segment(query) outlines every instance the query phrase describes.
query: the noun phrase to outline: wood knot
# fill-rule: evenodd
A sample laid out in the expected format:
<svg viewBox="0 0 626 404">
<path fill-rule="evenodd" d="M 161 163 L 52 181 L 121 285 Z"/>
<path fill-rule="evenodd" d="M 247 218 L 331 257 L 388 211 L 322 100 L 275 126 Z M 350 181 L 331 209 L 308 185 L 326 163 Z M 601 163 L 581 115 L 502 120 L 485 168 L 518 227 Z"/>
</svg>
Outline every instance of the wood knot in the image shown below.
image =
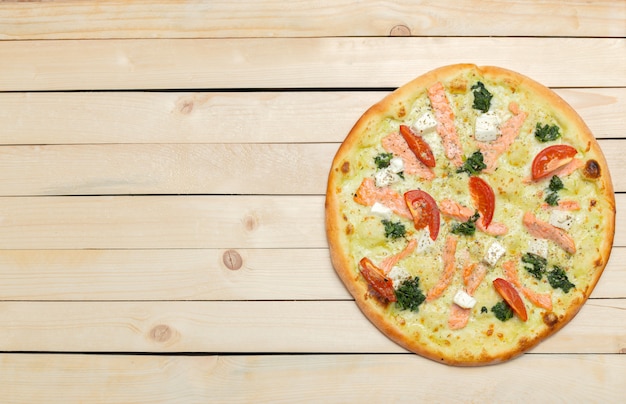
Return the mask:
<svg viewBox="0 0 626 404">
<path fill-rule="evenodd" d="M 185 115 L 189 114 L 193 111 L 194 107 L 194 100 L 189 98 L 182 98 L 177 101 L 176 106 L 176 110 L 180 113 Z"/>
<path fill-rule="evenodd" d="M 237 270 L 242 267 L 243 261 L 241 255 L 236 251 L 231 249 L 224 252 L 223 257 L 223 262 L 226 267 L 231 270 Z"/>
<path fill-rule="evenodd" d="M 256 229 L 258 225 L 258 221 L 257 217 L 252 214 L 248 214 L 250 215 L 246 215 L 243 219 L 243 223 L 244 227 L 248 232 L 252 232 Z"/>
<path fill-rule="evenodd" d="M 409 27 L 405 25 L 395 25 L 391 30 L 389 35 L 392 36 L 411 36 L 411 32 Z"/>
<path fill-rule="evenodd" d="M 160 324 L 152 328 L 150 332 L 150 336 L 155 342 L 163 343 L 167 341 L 172 337 L 173 333 L 170 327 L 164 324 Z"/>
</svg>

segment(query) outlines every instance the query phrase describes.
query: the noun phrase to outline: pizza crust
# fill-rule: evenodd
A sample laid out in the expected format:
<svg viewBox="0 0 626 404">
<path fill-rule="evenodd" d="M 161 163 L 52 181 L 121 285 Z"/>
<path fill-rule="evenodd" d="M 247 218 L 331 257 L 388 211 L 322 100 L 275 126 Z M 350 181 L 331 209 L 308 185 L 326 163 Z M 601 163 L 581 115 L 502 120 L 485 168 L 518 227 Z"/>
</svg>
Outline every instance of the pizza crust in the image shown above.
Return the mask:
<svg viewBox="0 0 626 404">
<path fill-rule="evenodd" d="M 340 278 L 365 316 L 382 332 L 391 339 L 408 350 L 430 359 L 451 365 L 472 366 L 491 364 L 509 360 L 527 351 L 568 323 L 577 313 L 591 293 L 608 261 L 613 241 L 615 221 L 615 204 L 612 184 L 606 161 L 594 136 L 579 116 L 567 103 L 551 90 L 529 78 L 512 71 L 492 66 L 478 67 L 471 64 L 459 64 L 443 67 L 429 72 L 402 86 L 368 109 L 356 123 L 339 148 L 331 166 L 326 196 L 326 230 L 332 264 Z M 424 97 L 427 88 L 437 82 L 446 82 L 448 91 L 468 91 L 468 77 L 477 77 L 487 82 L 499 83 L 516 91 L 534 93 L 533 99 L 547 107 L 557 121 L 565 124 L 569 142 L 574 142 L 579 146 L 584 146 L 586 164 L 591 166 L 580 170 L 586 175 L 596 177 L 589 180 L 597 183 L 599 208 L 602 212 L 603 223 L 597 224 L 602 228 L 603 236 L 597 250 L 593 273 L 579 297 L 573 300 L 564 312 L 558 314 L 548 311 L 543 312 L 541 320 L 543 325 L 522 338 L 518 338 L 510 343 L 499 344 L 497 349 L 467 350 L 458 342 L 458 349 L 449 348 L 456 343 L 450 338 L 434 342 L 431 335 L 421 335 L 436 332 L 425 327 L 419 328 L 405 327 L 404 322 L 410 321 L 394 315 L 389 303 L 378 297 L 357 270 L 359 257 L 353 256 L 351 240 L 356 239 L 355 226 L 347 217 L 351 215 L 345 194 L 354 190 L 344 190 L 349 179 L 358 178 L 363 167 L 359 167 L 358 155 L 365 146 L 375 144 L 381 136 L 375 129 L 384 120 L 402 121 L 410 112 L 411 106 L 419 97 Z M 475 331 L 476 340 L 484 339 L 485 329 Z M 420 336 L 414 332 L 421 329 Z M 472 335 L 470 330 L 463 335 Z"/>
</svg>

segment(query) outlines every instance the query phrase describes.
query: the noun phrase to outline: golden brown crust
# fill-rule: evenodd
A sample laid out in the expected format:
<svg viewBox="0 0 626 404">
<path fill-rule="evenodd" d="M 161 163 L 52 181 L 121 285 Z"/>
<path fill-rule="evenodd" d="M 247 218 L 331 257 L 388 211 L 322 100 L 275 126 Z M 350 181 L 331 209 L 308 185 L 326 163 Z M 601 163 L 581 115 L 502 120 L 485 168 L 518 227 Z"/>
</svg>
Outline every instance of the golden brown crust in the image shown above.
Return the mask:
<svg viewBox="0 0 626 404">
<path fill-rule="evenodd" d="M 492 66 L 477 67 L 471 64 L 459 64 L 440 68 L 427 73 L 402 86 L 366 111 L 356 123 L 338 150 L 331 167 L 326 196 L 326 229 L 332 263 L 337 273 L 361 310 L 370 321 L 392 340 L 409 350 L 436 361 L 459 366 L 472 366 L 496 363 L 511 359 L 530 349 L 568 323 L 577 313 L 591 293 L 608 261 L 613 241 L 615 225 L 615 204 L 611 179 L 606 161 L 594 136 L 576 112 L 567 103 L 551 90 L 529 78 L 512 71 Z M 522 88 L 535 94 L 538 101 L 548 104 L 558 116 L 559 121 L 566 122 L 570 128 L 575 128 L 577 145 L 585 145 L 586 167 L 583 171 L 589 180 L 597 183 L 600 190 L 598 198 L 602 200 L 604 235 L 598 249 L 598 257 L 595 261 L 596 268 L 580 299 L 558 316 L 550 311 L 543 312 L 544 328 L 538 333 L 521 339 L 505 349 L 492 353 L 472 354 L 468 351 L 459 350 L 458 354 L 452 355 L 432 344 L 426 344 L 415 335 L 409 335 L 397 321 L 392 321 L 388 309 L 389 303 L 381 301 L 363 280 L 356 269 L 355 258 L 351 256 L 349 240 L 355 230 L 345 215 L 339 196 L 343 180 L 360 169 L 356 163 L 357 146 L 368 129 L 386 118 L 402 119 L 410 107 L 411 100 L 424 94 L 424 89 L 437 81 L 450 82 L 450 91 L 465 92 L 470 84 L 464 79 L 468 73 L 515 88 Z"/>
</svg>

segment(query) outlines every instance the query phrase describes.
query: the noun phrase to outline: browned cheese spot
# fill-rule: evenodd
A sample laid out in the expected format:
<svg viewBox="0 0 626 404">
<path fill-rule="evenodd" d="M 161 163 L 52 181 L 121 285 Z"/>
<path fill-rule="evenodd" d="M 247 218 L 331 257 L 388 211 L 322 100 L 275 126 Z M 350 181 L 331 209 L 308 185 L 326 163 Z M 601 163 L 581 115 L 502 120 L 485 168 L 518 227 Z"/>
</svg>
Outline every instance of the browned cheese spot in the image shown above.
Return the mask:
<svg viewBox="0 0 626 404">
<path fill-rule="evenodd" d="M 350 224 L 349 223 L 346 227 L 346 235 L 350 235 L 354 233 L 354 227 Z"/>
<path fill-rule="evenodd" d="M 543 323 L 550 327 L 554 327 L 557 324 L 558 320 L 557 316 L 553 313 L 552 312 L 548 312 L 543 315 Z"/>
<path fill-rule="evenodd" d="M 599 163 L 595 160 L 591 159 L 586 162 L 586 163 L 583 171 L 585 176 L 588 178 L 592 179 L 596 179 L 600 177 L 601 175 L 601 169 Z"/>
<path fill-rule="evenodd" d="M 345 161 L 342 165 L 341 168 L 341 172 L 345 174 L 349 173 L 350 169 L 350 165 L 349 161 Z"/>
</svg>

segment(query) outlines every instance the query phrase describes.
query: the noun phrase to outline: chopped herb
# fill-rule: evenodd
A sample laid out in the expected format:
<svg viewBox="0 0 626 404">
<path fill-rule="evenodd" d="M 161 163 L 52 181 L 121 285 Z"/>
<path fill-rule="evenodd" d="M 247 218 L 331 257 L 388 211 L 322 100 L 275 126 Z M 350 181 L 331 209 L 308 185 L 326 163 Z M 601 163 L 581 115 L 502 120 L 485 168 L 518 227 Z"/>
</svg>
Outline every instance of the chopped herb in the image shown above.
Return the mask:
<svg viewBox="0 0 626 404">
<path fill-rule="evenodd" d="M 562 289 L 564 293 L 568 293 L 570 289 L 576 286 L 570 282 L 565 271 L 561 268 L 557 266 L 554 266 L 553 270 L 547 273 L 547 277 L 548 281 L 552 287 L 556 289 L 558 288 Z"/>
<path fill-rule="evenodd" d="M 400 178 L 404 180 L 405 179 L 404 172 L 402 171 L 400 172 L 397 173 L 397 174 Z"/>
<path fill-rule="evenodd" d="M 557 139 L 561 136 L 559 127 L 556 125 L 549 125 L 547 124 L 543 126 L 537 122 L 535 130 L 535 136 L 539 141 L 543 142 L 547 142 L 552 141 Z"/>
<path fill-rule="evenodd" d="M 504 322 L 508 320 L 513 317 L 513 311 L 509 305 L 504 301 L 500 301 L 495 305 L 491 308 L 491 310 L 498 319 Z"/>
<path fill-rule="evenodd" d="M 408 310 L 416 312 L 419 312 L 419 307 L 425 300 L 425 296 L 419 286 L 419 277 L 416 276 L 412 279 L 408 279 L 403 282 L 395 292 L 397 300 L 396 303 L 401 310 Z"/>
<path fill-rule="evenodd" d="M 548 189 L 548 193 L 544 199 L 546 203 L 551 206 L 557 206 L 559 198 L 558 193 L 561 189 L 565 189 L 562 180 L 558 176 L 554 175 L 551 178 Z"/>
<path fill-rule="evenodd" d="M 482 306 L 481 309 L 481 313 L 488 313 L 488 310 L 486 306 Z"/>
<path fill-rule="evenodd" d="M 493 96 L 485 87 L 483 83 L 479 81 L 470 88 L 475 91 L 473 91 L 474 97 L 473 108 L 481 111 L 484 113 L 488 111 L 490 107 L 490 102 Z"/>
<path fill-rule="evenodd" d="M 522 262 L 525 264 L 524 267 L 531 275 L 537 279 L 541 279 L 546 270 L 547 264 L 547 259 L 536 254 L 528 252 L 522 256 Z"/>
<path fill-rule="evenodd" d="M 457 173 L 466 172 L 470 175 L 474 175 L 487 168 L 486 164 L 484 163 L 484 159 L 483 154 L 479 151 L 473 152 L 473 154 L 466 158 L 462 166 L 457 169 Z"/>
<path fill-rule="evenodd" d="M 406 232 L 405 226 L 400 222 L 393 222 L 389 220 L 383 219 L 382 223 L 384 226 L 385 234 L 386 238 L 397 239 L 405 236 Z"/>
<path fill-rule="evenodd" d="M 476 228 L 476 222 L 480 216 L 477 211 L 467 222 L 454 224 L 452 227 L 451 231 L 453 234 L 470 236 L 475 234 Z"/>
<path fill-rule="evenodd" d="M 374 161 L 376 165 L 377 168 L 380 169 L 385 168 L 389 166 L 392 158 L 393 158 L 393 154 L 391 153 L 381 153 L 376 156 L 375 155 Z"/>
</svg>

